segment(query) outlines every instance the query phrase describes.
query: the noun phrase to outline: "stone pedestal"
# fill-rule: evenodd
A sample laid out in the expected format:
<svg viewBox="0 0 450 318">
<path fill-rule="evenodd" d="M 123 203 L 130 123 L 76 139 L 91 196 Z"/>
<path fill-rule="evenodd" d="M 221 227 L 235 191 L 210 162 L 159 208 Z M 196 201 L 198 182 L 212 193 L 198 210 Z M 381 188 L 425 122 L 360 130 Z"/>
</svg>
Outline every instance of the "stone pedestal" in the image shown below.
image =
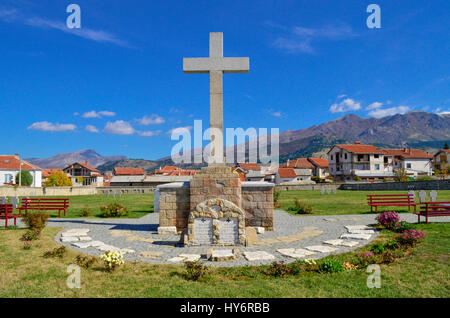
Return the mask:
<svg viewBox="0 0 450 318">
<path fill-rule="evenodd" d="M 242 204 L 242 197 L 241 182 L 238 174 L 232 173 L 231 167 L 223 165 L 218 165 L 216 166 L 210 166 L 202 168 L 200 173 L 195 175 L 190 183 L 190 210 L 193 211 L 199 203 L 209 199 L 213 199 L 217 198 L 224 199 L 233 203 L 240 208 Z"/>
</svg>

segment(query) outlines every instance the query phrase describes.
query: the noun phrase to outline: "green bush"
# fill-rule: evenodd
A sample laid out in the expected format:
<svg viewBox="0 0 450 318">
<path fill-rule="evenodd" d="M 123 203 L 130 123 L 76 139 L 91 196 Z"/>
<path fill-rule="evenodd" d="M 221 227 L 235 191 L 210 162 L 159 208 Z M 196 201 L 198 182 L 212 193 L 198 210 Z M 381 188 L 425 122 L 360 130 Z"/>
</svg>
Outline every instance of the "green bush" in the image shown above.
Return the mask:
<svg viewBox="0 0 450 318">
<path fill-rule="evenodd" d="M 28 211 L 22 216 L 22 220 L 32 231 L 36 231 L 40 232 L 46 225 L 46 223 L 49 217 L 49 215 L 43 212 L 39 211 Z"/>
<path fill-rule="evenodd" d="M 312 206 L 308 205 L 307 205 L 303 203 L 298 199 L 296 199 L 295 202 L 296 213 L 299 214 L 312 214 Z"/>
<path fill-rule="evenodd" d="M 45 252 L 43 256 L 45 258 L 55 257 L 62 258 L 65 254 L 67 252 L 65 247 L 63 246 L 59 247 L 58 247 L 50 251 Z"/>
<path fill-rule="evenodd" d="M 395 232 L 401 233 L 405 231 L 415 229 L 415 226 L 412 224 L 405 221 L 401 221 L 398 225 L 398 226 L 395 230 Z"/>
<path fill-rule="evenodd" d="M 205 277 L 209 272 L 209 270 L 207 266 L 203 265 L 203 263 L 202 262 L 197 260 L 198 261 L 190 262 L 185 262 L 186 275 L 186 279 L 196 281 L 200 279 Z"/>
<path fill-rule="evenodd" d="M 326 258 L 319 264 L 319 268 L 320 272 L 325 273 L 335 273 L 344 271 L 345 269 L 341 261 L 337 259 L 331 258 Z"/>
<path fill-rule="evenodd" d="M 85 217 L 91 216 L 92 214 L 92 210 L 87 207 L 85 207 L 81 210 L 80 215 L 80 216 Z"/>
<path fill-rule="evenodd" d="M 281 191 L 277 190 L 275 190 L 273 194 L 273 197 L 274 207 L 278 208 L 280 203 L 279 201 L 281 193 Z"/>
<path fill-rule="evenodd" d="M 372 244 L 369 248 L 370 250 L 370 251 L 377 255 L 382 254 L 385 252 L 385 244 L 381 242 L 380 242 Z"/>
<path fill-rule="evenodd" d="M 97 261 L 97 258 L 93 256 L 89 256 L 77 255 L 74 261 L 78 266 L 88 269 L 90 267 Z"/>
<path fill-rule="evenodd" d="M 20 239 L 22 241 L 31 241 L 36 240 L 40 238 L 40 231 L 38 231 L 28 230 L 28 231 L 24 233 Z"/>
<path fill-rule="evenodd" d="M 276 277 L 284 277 L 288 276 L 291 272 L 291 268 L 283 262 L 273 262 L 270 266 L 265 272 L 266 275 Z"/>
<path fill-rule="evenodd" d="M 102 217 L 117 217 L 128 216 L 130 212 L 129 209 L 118 203 L 112 203 L 106 206 L 100 206 L 101 216 Z"/>
<path fill-rule="evenodd" d="M 21 176 L 20 179 L 20 184 L 24 186 L 31 186 L 33 182 L 33 178 L 30 172 L 26 170 L 21 170 L 21 172 L 16 175 L 15 180 L 15 182 L 18 186 L 19 182 L 19 176 Z"/>
</svg>

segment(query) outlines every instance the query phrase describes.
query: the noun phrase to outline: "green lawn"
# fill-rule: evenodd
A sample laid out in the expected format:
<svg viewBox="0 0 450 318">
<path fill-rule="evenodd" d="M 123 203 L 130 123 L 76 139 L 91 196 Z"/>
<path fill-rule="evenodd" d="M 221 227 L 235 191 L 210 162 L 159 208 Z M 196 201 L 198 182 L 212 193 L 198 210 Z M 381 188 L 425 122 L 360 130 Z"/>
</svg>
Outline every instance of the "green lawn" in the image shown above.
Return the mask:
<svg viewBox="0 0 450 318">
<path fill-rule="evenodd" d="M 370 213 L 370 208 L 367 204 L 367 194 L 404 194 L 408 191 L 351 191 L 337 190 L 336 196 L 333 193 L 321 195 L 320 191 L 295 190 L 293 191 L 281 191 L 280 200 L 280 208 L 288 211 L 289 206 L 294 206 L 295 199 L 299 199 L 304 203 L 312 206 L 314 215 L 326 215 L 349 214 L 359 214 Z M 450 201 L 450 190 L 438 190 L 437 201 Z M 408 212 L 408 207 L 379 207 L 379 211 L 388 210 L 394 210 L 400 212 Z M 416 192 L 416 202 L 419 202 L 417 191 Z M 410 211 L 414 211 L 412 207 Z"/>
<path fill-rule="evenodd" d="M 22 248 L 23 243 L 17 239 L 26 231 L 22 229 L 0 229 L 0 297 L 156 297 L 180 297 L 187 298 L 204 297 L 208 298 L 223 297 L 345 297 L 448 297 L 450 290 L 450 273 L 449 266 L 450 244 L 450 224 L 419 224 L 417 228 L 424 231 L 428 237 L 411 254 L 389 265 L 381 265 L 381 288 L 369 289 L 366 285 L 368 275 L 364 269 L 333 274 L 322 274 L 311 272 L 303 272 L 283 278 L 267 276 L 262 272 L 263 267 L 215 268 L 206 279 L 197 282 L 185 280 L 183 266 L 167 265 L 157 265 L 129 262 L 112 274 L 103 271 L 100 263 L 95 264 L 92 269 L 81 269 L 81 289 L 69 289 L 66 285 L 68 274 L 66 270 L 78 253 L 70 250 L 62 259 L 42 257 L 43 253 L 57 246 L 52 237 L 60 230 L 56 228 L 46 228 L 41 239 L 28 251 Z M 393 234 L 383 230 L 380 237 L 387 238 Z M 342 260 L 348 259 L 349 253 L 336 256 Z"/>
<path fill-rule="evenodd" d="M 81 210 L 86 207 L 92 211 L 91 217 L 99 217 L 100 213 L 99 206 L 115 202 L 122 204 L 130 210 L 129 218 L 139 218 L 153 211 L 154 207 L 154 194 L 123 194 L 120 198 L 118 197 L 113 198 L 98 194 L 98 195 L 67 196 L 64 198 L 69 198 L 69 208 L 67 211 L 66 218 L 75 218 L 80 217 Z M 53 217 L 58 217 L 58 211 L 49 211 L 48 213 Z M 61 198 L 59 197 L 49 197 L 47 198 Z"/>
</svg>

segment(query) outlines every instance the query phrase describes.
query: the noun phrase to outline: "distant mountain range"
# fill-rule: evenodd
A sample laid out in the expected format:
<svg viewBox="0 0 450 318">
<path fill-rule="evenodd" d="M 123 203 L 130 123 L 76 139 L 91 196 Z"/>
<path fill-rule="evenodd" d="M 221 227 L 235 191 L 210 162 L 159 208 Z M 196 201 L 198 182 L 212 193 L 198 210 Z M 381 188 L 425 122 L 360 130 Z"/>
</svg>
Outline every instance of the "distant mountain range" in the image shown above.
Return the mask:
<svg viewBox="0 0 450 318">
<path fill-rule="evenodd" d="M 328 149 L 337 143 L 352 143 L 356 141 L 363 143 L 372 144 L 382 147 L 410 147 L 419 148 L 429 152 L 433 152 L 444 146 L 445 142 L 450 142 L 450 114 L 442 115 L 425 112 L 414 111 L 406 114 L 400 114 L 379 118 L 363 118 L 352 114 L 344 116 L 332 121 L 299 130 L 290 130 L 279 133 L 280 149 L 280 162 L 284 162 L 289 159 L 311 156 L 325 157 Z M 141 167 L 148 172 L 161 166 L 174 164 L 169 156 L 157 160 L 129 159 L 124 156 L 114 156 L 104 157 L 90 149 L 69 153 L 63 153 L 47 159 L 30 158 L 29 161 L 43 168 L 54 166 L 60 168 L 76 161 L 83 161 L 88 160 L 92 166 L 96 166 L 101 172 L 110 171 L 116 166 L 127 167 Z M 198 168 L 203 165 L 183 164 L 182 168 Z"/>
<path fill-rule="evenodd" d="M 30 158 L 24 159 L 42 168 L 64 168 L 69 165 L 75 162 L 82 162 L 88 161 L 90 166 L 95 167 L 103 164 L 107 162 L 114 161 L 123 160 L 128 157 L 120 155 L 116 156 L 102 156 L 94 150 L 90 149 L 77 150 L 79 151 L 62 153 L 56 155 L 49 158 L 42 159 L 38 158 Z"/>
</svg>

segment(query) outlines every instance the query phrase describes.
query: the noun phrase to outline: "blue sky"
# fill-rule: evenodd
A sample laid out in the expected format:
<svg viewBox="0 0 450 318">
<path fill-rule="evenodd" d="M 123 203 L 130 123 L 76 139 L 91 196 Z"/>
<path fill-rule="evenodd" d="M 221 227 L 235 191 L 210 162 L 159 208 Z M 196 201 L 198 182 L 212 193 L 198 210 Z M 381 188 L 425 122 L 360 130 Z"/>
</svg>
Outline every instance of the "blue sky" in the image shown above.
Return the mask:
<svg viewBox="0 0 450 318">
<path fill-rule="evenodd" d="M 103 155 L 121 154 L 133 158 L 156 159 L 168 155 L 175 142 L 170 140 L 169 131 L 174 128 L 192 126 L 194 119 L 202 119 L 206 127 L 209 123 L 209 80 L 207 74 L 183 74 L 182 57 L 208 57 L 209 32 L 216 31 L 224 32 L 224 55 L 230 57 L 250 57 L 250 72 L 246 74 L 224 74 L 224 127 L 298 129 L 335 119 L 348 113 L 376 117 L 415 110 L 423 110 L 437 113 L 450 112 L 450 62 L 449 55 L 450 3 L 446 1 L 304 1 L 278 0 L 236 1 L 232 0 L 178 1 L 90 1 L 80 0 L 62 1 L 0 0 L 0 112 L 1 154 L 20 153 L 22 157 L 46 157 L 62 152 L 91 148 Z M 68 14 L 65 9 L 71 2 L 81 6 L 81 29 L 68 29 L 65 24 Z M 375 2 L 381 7 L 381 29 L 368 29 L 366 6 Z"/>
</svg>

